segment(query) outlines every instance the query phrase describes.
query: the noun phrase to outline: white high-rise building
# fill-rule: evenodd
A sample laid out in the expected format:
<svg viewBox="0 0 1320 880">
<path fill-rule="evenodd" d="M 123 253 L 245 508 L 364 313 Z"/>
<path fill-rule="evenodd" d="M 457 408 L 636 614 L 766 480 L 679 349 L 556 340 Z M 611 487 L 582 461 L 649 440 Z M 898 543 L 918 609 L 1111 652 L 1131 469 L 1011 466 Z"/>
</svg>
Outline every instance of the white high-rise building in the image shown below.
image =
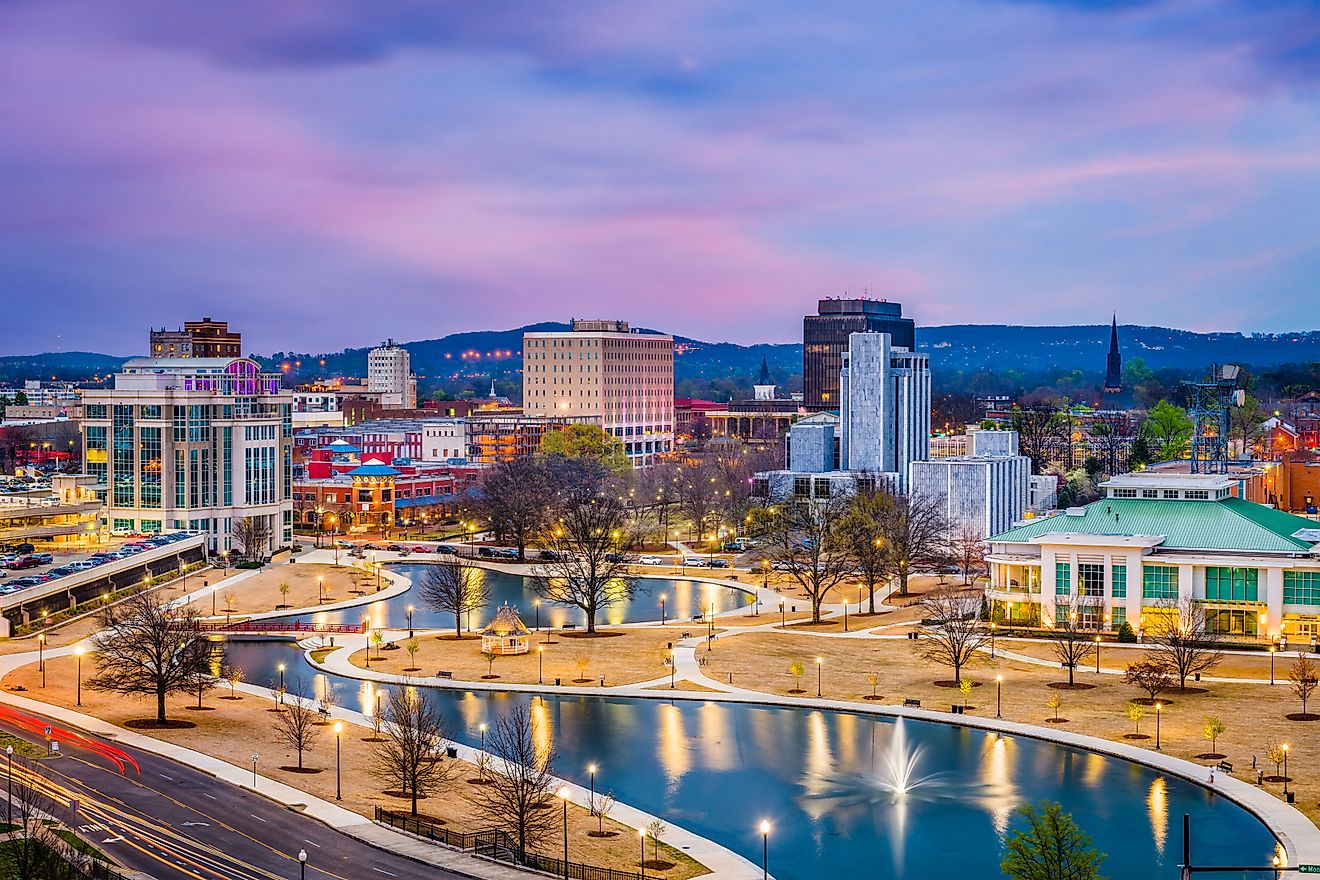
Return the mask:
<svg viewBox="0 0 1320 880">
<path fill-rule="evenodd" d="M 632 332 L 625 321 L 573 319 L 571 331 L 524 333 L 523 408 L 527 416 L 562 417 L 588 417 L 598 420 L 605 432 L 618 439 L 634 466 L 650 465 L 657 456 L 672 451 L 674 438 L 674 348 L 672 335 Z"/>
<path fill-rule="evenodd" d="M 409 409 L 416 409 L 416 384 L 410 369 L 410 356 L 407 350 L 395 344 L 394 339 L 388 339 L 384 345 L 371 350 L 368 355 L 368 392 L 382 394 L 381 401 L 382 406 Z"/>
<path fill-rule="evenodd" d="M 106 517 L 113 532 L 185 529 L 206 533 L 211 551 L 230 550 L 233 522 L 244 517 L 263 518 L 270 531 L 268 551 L 292 544 L 291 455 L 293 392 L 282 388 L 280 374 L 261 374 L 259 364 L 247 358 L 191 358 L 127 360 L 110 389 L 88 389 L 84 392 L 83 455 L 86 471 L 105 487 Z"/>
<path fill-rule="evenodd" d="M 848 350 L 843 353 L 843 365 L 840 375 L 841 422 L 842 432 L 840 462 L 842 470 L 877 473 L 897 473 L 900 491 L 904 491 L 910 463 L 929 458 L 931 375 L 928 356 L 893 345 L 890 334 L 877 332 L 850 333 Z"/>
<path fill-rule="evenodd" d="M 952 535 L 961 536 L 966 529 L 980 539 L 1007 530 L 1017 521 L 1028 508 L 1030 492 L 1030 459 L 1024 456 L 963 456 L 913 462 L 910 467 L 909 492 L 914 497 L 934 497 L 940 499 Z"/>
</svg>

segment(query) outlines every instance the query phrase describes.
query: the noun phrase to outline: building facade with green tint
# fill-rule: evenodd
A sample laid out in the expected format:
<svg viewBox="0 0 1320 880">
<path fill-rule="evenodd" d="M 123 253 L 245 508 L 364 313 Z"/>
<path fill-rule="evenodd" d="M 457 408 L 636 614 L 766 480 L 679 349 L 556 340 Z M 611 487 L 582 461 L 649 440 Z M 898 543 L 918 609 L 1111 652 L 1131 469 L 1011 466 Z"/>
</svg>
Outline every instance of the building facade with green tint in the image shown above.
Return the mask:
<svg viewBox="0 0 1320 880">
<path fill-rule="evenodd" d="M 1087 506 L 1027 522 L 988 539 L 991 577 L 986 591 L 994 619 L 1003 623 L 1051 626 L 1075 614 L 1083 627 L 1116 630 L 1126 621 L 1138 630 L 1156 628 L 1180 605 L 1190 601 L 1213 632 L 1235 638 L 1306 641 L 1320 634 L 1320 523 L 1241 499 L 1239 482 L 1231 476 L 1147 473 L 1122 475 L 1102 484 L 1107 497 Z"/>
</svg>

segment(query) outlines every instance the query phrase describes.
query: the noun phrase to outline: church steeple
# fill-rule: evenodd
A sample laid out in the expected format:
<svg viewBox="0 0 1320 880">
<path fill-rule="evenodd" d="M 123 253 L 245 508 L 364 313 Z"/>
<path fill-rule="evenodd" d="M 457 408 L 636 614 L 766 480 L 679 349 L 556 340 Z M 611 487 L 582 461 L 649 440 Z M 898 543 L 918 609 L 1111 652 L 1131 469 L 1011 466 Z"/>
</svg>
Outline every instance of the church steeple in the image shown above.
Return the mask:
<svg viewBox="0 0 1320 880">
<path fill-rule="evenodd" d="M 1122 361 L 1119 347 L 1116 318 L 1116 313 L 1111 322 L 1111 334 L 1107 359 L 1106 374 L 1104 386 L 1104 392 L 1108 394 L 1117 394 L 1122 392 Z"/>
<path fill-rule="evenodd" d="M 763 361 L 761 366 L 759 378 L 754 385 L 754 399 L 759 400 L 770 400 L 774 399 L 775 385 L 770 375 L 766 358 L 763 355 Z"/>
</svg>

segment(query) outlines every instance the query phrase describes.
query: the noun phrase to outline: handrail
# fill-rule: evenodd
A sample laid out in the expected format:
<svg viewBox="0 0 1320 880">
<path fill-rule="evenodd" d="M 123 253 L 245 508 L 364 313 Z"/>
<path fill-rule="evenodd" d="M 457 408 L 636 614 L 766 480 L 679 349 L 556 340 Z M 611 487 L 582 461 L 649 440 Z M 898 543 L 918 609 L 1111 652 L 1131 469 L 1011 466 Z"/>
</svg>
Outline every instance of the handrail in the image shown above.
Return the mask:
<svg viewBox="0 0 1320 880">
<path fill-rule="evenodd" d="M 328 633 L 361 634 L 365 632 L 365 624 L 341 624 L 311 623 L 303 621 L 280 622 L 275 620 L 263 620 L 234 623 L 197 623 L 198 630 L 205 633 Z"/>
</svg>

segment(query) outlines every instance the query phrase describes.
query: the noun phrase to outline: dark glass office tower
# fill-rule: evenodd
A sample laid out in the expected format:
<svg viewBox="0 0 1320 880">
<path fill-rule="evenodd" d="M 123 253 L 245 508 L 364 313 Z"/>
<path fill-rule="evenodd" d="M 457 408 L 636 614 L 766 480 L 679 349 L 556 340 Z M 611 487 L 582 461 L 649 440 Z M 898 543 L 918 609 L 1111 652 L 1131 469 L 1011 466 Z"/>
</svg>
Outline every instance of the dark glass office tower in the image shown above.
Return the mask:
<svg viewBox="0 0 1320 880">
<path fill-rule="evenodd" d="M 804 317 L 804 404 L 807 409 L 815 411 L 839 409 L 839 380 L 843 352 L 847 350 L 849 334 L 855 332 L 882 332 L 891 334 L 892 345 L 915 350 L 915 325 L 912 319 L 903 317 L 901 304 L 880 300 L 858 299 L 821 299 L 818 304 L 818 314 Z"/>
</svg>

